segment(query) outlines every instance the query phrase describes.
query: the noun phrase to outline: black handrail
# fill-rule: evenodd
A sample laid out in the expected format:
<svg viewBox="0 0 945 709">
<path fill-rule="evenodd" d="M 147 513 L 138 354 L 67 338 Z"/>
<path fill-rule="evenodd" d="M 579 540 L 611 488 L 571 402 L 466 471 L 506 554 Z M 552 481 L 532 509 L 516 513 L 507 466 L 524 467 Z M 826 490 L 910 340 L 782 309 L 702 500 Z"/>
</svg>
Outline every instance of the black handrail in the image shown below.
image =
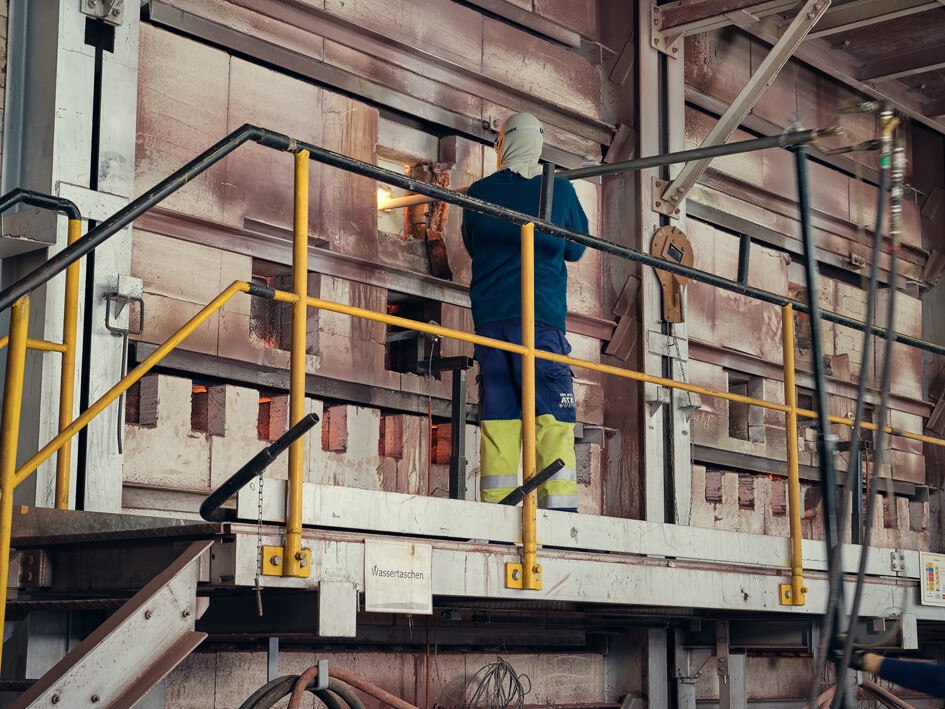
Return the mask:
<svg viewBox="0 0 945 709">
<path fill-rule="evenodd" d="M 135 219 L 192 180 L 244 143 L 250 140 L 280 151 L 290 151 L 294 142 L 285 135 L 264 130 L 246 123 L 162 181 L 89 231 L 86 235 L 53 256 L 34 270 L 0 292 L 0 311 L 7 309 L 22 296 L 33 291 L 93 250 L 103 242 L 132 223 Z"/>
<path fill-rule="evenodd" d="M 718 288 L 778 306 L 792 305 L 797 312 L 810 313 L 808 305 L 789 298 L 670 261 L 609 241 L 571 230 L 532 216 L 431 184 L 274 132 L 247 124 L 232 133 L 64 249 L 33 271 L 0 292 L 0 311 L 7 309 L 19 298 L 39 287 L 132 222 L 142 214 L 244 143 L 251 140 L 271 149 L 296 153 L 307 150 L 312 160 L 461 207 L 465 209 L 520 225 L 531 223 L 544 233 Z M 699 155 L 698 151 L 689 151 L 649 157 L 623 163 L 620 169 L 627 171 L 685 162 Z M 879 337 L 886 338 L 890 335 L 884 328 L 854 320 L 825 310 L 822 314 L 823 319 L 863 332 L 868 328 Z M 945 347 L 896 332 L 892 334 L 896 341 L 945 357 Z M 712 147 L 712 156 L 725 155 L 724 148 L 745 153 L 753 142 L 755 149 L 771 146 L 771 138 Z M 812 140 L 825 131 L 806 131 Z"/>
<path fill-rule="evenodd" d="M 81 212 L 76 204 L 68 199 L 21 188 L 16 188 L 0 197 L 0 213 L 4 213 L 18 204 L 25 204 L 43 209 L 60 212 L 70 219 L 78 220 L 82 218 Z"/>
<path fill-rule="evenodd" d="M 275 441 L 258 453 L 204 500 L 200 507 L 200 516 L 211 523 L 225 520 L 225 514 L 221 508 L 224 503 L 253 479 L 258 476 L 283 452 L 295 441 L 306 433 L 319 422 L 319 417 L 314 413 L 309 413 Z"/>
<path fill-rule="evenodd" d="M 566 466 L 562 459 L 558 458 L 531 478 L 516 488 L 502 499 L 497 504 L 513 506 L 519 503 L 531 492 L 537 489 L 541 484 L 549 479 Z"/>
</svg>

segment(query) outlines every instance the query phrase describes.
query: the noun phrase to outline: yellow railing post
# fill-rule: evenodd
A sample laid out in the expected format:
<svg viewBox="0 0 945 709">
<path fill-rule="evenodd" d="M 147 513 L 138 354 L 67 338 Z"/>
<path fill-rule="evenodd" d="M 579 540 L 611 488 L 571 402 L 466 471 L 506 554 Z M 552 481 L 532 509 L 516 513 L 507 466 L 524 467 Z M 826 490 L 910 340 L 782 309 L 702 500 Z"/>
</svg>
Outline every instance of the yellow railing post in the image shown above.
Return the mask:
<svg viewBox="0 0 945 709">
<path fill-rule="evenodd" d="M 782 604 L 799 606 L 805 605 L 807 588 L 803 584 L 803 568 L 799 470 L 798 461 L 797 407 L 794 352 L 795 348 L 793 306 L 789 304 L 782 307 L 782 330 L 784 393 L 785 403 L 788 409 L 785 413 L 786 445 L 790 531 L 790 549 L 791 583 L 780 586 Z"/>
<path fill-rule="evenodd" d="M 523 483 L 536 475 L 536 453 L 535 449 L 536 425 L 535 386 L 536 382 L 535 327 L 534 300 L 535 294 L 534 271 L 534 224 L 529 223 L 521 227 L 521 318 L 522 344 L 525 350 L 522 356 L 522 443 Z M 541 567 L 537 562 L 537 491 L 532 491 L 525 498 L 522 508 L 522 523 L 523 545 L 522 564 L 507 564 L 507 585 L 528 590 L 540 590 L 542 586 L 541 579 Z"/>
<path fill-rule="evenodd" d="M 290 427 L 299 422 L 305 415 L 305 381 L 306 369 L 308 294 L 308 261 L 309 151 L 302 150 L 295 154 L 293 261 L 293 291 L 297 298 L 293 305 L 290 362 Z M 288 463 L 288 489 L 286 519 L 286 535 L 282 576 L 306 577 L 310 574 L 309 559 L 302 547 L 302 496 L 304 477 L 304 436 L 290 444 Z"/>
<path fill-rule="evenodd" d="M 11 312 L 10 337 L 7 359 L 0 425 L 0 587 L 4 595 L 0 604 L 0 629 L 5 626 L 6 594 L 9 578 L 13 507 L 13 492 L 16 485 L 15 478 L 19 428 L 25 371 L 25 365 L 30 299 L 27 294 L 14 303 Z M 2 659 L 2 646 L 0 646 L 0 659 Z"/>
<path fill-rule="evenodd" d="M 66 272 L 65 302 L 64 313 L 62 343 L 65 349 L 62 355 L 59 410 L 59 431 L 63 430 L 72 423 L 73 415 L 77 330 L 80 265 L 78 261 L 68 266 Z M 55 504 L 57 509 L 69 509 L 72 441 L 70 440 L 60 448 L 57 454 L 56 473 L 56 491 Z M 81 219 L 70 219 L 68 223 L 68 245 L 74 243 L 81 236 Z"/>
</svg>

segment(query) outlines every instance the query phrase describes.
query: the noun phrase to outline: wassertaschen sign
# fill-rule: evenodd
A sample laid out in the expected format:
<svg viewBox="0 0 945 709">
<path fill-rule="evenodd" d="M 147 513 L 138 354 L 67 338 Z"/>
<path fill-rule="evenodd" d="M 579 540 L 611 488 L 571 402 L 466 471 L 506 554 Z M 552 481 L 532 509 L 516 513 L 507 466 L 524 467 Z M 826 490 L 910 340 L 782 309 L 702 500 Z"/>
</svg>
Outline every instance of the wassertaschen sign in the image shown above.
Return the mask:
<svg viewBox="0 0 945 709">
<path fill-rule="evenodd" d="M 368 541 L 365 544 L 365 610 L 371 612 L 419 614 L 432 614 L 432 585 L 431 581 L 432 559 L 432 547 L 426 544 Z"/>
</svg>

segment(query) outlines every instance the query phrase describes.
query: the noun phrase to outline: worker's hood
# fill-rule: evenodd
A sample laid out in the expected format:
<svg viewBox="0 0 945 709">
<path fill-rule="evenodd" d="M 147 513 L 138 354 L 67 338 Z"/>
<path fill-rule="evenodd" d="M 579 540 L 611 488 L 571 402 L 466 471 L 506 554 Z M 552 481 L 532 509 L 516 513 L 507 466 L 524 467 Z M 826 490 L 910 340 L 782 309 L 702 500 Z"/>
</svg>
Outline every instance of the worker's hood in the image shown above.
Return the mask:
<svg viewBox="0 0 945 709">
<path fill-rule="evenodd" d="M 501 129 L 496 143 L 498 170 L 509 169 L 527 179 L 540 175 L 542 171 L 539 160 L 542 151 L 544 130 L 540 122 L 531 113 L 524 112 L 513 115 L 506 120 Z"/>
</svg>

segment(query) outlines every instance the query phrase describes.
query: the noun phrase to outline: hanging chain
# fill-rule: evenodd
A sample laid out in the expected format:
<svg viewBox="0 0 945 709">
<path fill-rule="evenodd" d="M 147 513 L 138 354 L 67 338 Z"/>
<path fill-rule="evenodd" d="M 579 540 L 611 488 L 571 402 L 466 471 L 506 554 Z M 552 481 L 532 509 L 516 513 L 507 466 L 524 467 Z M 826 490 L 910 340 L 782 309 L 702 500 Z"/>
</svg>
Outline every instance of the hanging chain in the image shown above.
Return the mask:
<svg viewBox="0 0 945 709">
<path fill-rule="evenodd" d="M 263 500 L 263 484 L 264 478 L 261 473 L 258 478 L 258 501 L 257 524 L 257 556 L 254 591 L 255 591 L 258 616 L 263 617 L 262 590 L 260 582 L 263 559 L 262 534 Z"/>
</svg>

